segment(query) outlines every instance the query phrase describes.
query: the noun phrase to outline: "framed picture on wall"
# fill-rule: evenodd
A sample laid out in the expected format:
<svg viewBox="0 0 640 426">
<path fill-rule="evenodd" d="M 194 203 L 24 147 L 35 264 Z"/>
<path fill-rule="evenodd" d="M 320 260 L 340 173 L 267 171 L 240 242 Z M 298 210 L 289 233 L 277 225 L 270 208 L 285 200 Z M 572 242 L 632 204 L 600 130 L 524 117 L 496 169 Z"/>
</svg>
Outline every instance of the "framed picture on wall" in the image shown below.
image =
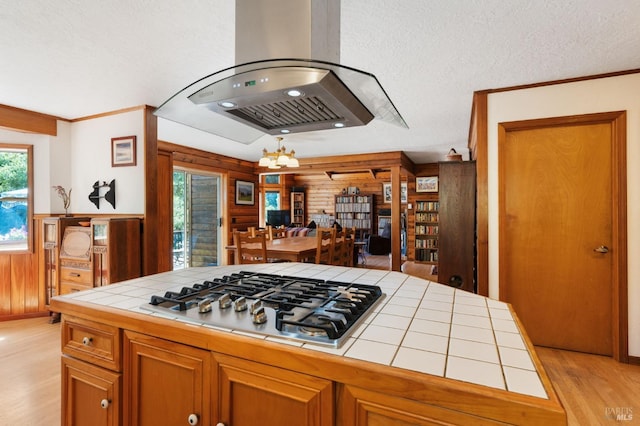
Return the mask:
<svg viewBox="0 0 640 426">
<path fill-rule="evenodd" d="M 416 177 L 416 192 L 438 192 L 438 177 L 436 176 L 434 177 Z"/>
<path fill-rule="evenodd" d="M 392 199 L 391 192 L 391 182 L 381 184 L 383 185 L 383 203 L 390 203 Z M 407 203 L 408 197 L 408 191 L 406 182 L 401 182 L 401 203 Z"/>
<path fill-rule="evenodd" d="M 255 200 L 254 197 L 254 183 L 245 181 L 236 180 L 236 194 L 235 201 L 237 205 L 254 205 Z"/>
<path fill-rule="evenodd" d="M 136 166 L 136 136 L 128 136 L 124 137 L 111 138 L 111 157 L 112 167 L 132 166 Z"/>
</svg>

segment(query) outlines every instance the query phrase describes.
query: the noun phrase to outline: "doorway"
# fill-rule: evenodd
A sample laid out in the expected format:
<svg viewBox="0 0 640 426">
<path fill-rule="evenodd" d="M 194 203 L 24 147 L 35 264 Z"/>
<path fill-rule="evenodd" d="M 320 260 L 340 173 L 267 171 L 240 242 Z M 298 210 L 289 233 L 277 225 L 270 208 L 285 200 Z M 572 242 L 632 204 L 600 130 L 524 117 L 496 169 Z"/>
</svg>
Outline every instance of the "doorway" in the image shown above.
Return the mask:
<svg viewBox="0 0 640 426">
<path fill-rule="evenodd" d="M 498 145 L 499 165 L 499 248 L 500 299 L 512 304 L 534 345 L 605 355 L 621 360 L 627 358 L 626 229 L 626 121 L 624 111 L 500 124 Z"/>
<path fill-rule="evenodd" d="M 210 266 L 220 265 L 221 225 L 220 221 L 221 213 L 221 175 L 190 171 L 186 169 L 174 168 L 173 177 L 173 270 L 189 267 Z"/>
</svg>

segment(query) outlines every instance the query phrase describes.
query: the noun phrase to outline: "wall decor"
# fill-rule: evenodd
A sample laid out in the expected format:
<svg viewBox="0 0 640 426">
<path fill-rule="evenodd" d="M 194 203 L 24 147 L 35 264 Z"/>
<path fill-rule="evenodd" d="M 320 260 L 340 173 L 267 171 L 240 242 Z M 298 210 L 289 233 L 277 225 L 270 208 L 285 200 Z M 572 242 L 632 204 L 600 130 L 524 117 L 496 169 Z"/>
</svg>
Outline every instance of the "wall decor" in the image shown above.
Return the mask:
<svg viewBox="0 0 640 426">
<path fill-rule="evenodd" d="M 99 209 L 100 207 L 100 199 L 103 198 L 112 205 L 114 209 L 116 208 L 115 193 L 116 189 L 115 182 L 114 178 L 109 184 L 105 181 L 101 184 L 97 180 L 92 186 L 93 190 L 88 197 L 91 202 Z M 108 188 L 110 189 L 101 196 L 100 191 L 101 188 Z"/>
<path fill-rule="evenodd" d="M 433 176 L 431 177 L 416 177 L 416 192 L 438 192 L 438 176 Z"/>
<path fill-rule="evenodd" d="M 236 180 L 236 197 L 235 201 L 237 205 L 254 205 L 254 183 L 245 181 Z"/>
<path fill-rule="evenodd" d="M 136 164 L 136 136 L 127 136 L 125 137 L 111 138 L 111 159 L 112 167 L 135 166 Z"/>
<path fill-rule="evenodd" d="M 392 199 L 391 194 L 391 182 L 382 183 L 383 187 L 383 203 L 390 203 Z M 401 203 L 407 203 L 408 199 L 408 195 L 407 182 L 401 182 Z"/>
</svg>

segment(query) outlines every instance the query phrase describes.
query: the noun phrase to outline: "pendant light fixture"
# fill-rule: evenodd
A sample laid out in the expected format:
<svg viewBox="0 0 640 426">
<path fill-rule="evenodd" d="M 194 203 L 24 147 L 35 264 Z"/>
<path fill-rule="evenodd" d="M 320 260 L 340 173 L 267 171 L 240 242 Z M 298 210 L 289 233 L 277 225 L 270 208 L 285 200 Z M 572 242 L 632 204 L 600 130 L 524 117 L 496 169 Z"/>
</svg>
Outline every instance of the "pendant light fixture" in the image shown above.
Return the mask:
<svg viewBox="0 0 640 426">
<path fill-rule="evenodd" d="M 288 154 L 285 147 L 281 145 L 282 137 L 276 137 L 278 144 L 278 149 L 274 152 L 268 152 L 267 149 L 263 149 L 263 157 L 259 161 L 258 165 L 262 167 L 267 167 L 270 169 L 279 169 L 283 167 L 299 167 L 299 163 L 297 158 L 295 158 L 295 151 L 291 150 Z"/>
</svg>

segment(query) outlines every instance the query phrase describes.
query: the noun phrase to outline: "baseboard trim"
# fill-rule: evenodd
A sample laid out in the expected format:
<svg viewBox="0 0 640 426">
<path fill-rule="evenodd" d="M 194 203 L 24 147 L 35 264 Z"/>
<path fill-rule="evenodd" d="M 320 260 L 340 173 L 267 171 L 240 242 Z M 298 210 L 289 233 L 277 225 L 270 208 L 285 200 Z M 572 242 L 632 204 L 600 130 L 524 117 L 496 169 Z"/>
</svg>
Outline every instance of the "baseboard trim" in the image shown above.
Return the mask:
<svg viewBox="0 0 640 426">
<path fill-rule="evenodd" d="M 640 365 L 640 357 L 630 356 L 628 358 L 628 363 L 634 365 Z"/>
<path fill-rule="evenodd" d="M 1 315 L 0 318 L 0 322 L 5 321 L 34 318 L 39 317 L 44 317 L 50 315 L 50 311 L 44 311 L 46 312 L 27 313 L 19 314 L 5 315 Z"/>
</svg>

